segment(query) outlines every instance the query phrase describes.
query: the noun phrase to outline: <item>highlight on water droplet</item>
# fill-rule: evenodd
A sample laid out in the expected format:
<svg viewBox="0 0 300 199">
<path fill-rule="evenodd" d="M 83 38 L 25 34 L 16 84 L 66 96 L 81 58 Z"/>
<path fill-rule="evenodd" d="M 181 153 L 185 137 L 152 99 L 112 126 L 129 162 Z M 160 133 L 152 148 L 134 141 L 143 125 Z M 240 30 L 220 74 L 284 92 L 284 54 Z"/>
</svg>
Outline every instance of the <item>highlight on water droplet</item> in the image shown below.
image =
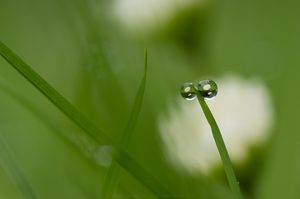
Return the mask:
<svg viewBox="0 0 300 199">
<path fill-rule="evenodd" d="M 196 92 L 194 86 L 194 84 L 190 82 L 186 83 L 185 82 L 181 88 L 181 96 L 187 100 L 192 100 L 196 98 Z"/>
<path fill-rule="evenodd" d="M 207 98 L 212 98 L 216 96 L 218 91 L 218 88 L 216 83 L 212 80 L 200 80 L 202 81 L 198 82 L 195 88 L 196 88 L 197 92 L 199 92 L 202 97 Z"/>
</svg>

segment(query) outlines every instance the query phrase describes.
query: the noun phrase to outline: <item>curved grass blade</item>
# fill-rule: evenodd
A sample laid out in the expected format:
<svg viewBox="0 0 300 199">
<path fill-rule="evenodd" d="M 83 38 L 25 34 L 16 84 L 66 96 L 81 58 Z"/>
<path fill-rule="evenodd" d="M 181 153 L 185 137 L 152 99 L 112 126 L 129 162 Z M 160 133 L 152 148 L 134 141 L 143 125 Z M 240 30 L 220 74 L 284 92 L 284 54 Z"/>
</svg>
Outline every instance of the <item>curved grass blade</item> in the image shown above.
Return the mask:
<svg viewBox="0 0 300 199">
<path fill-rule="evenodd" d="M 128 145 L 131 138 L 138 119 L 139 113 L 140 113 L 143 100 L 146 83 L 147 71 L 148 66 L 147 61 L 147 48 L 145 51 L 144 70 L 144 72 L 143 77 L 139 85 L 139 88 L 135 98 L 134 104 L 128 121 L 126 126 L 121 136 L 121 138 L 117 146 L 125 150 Z M 107 175 L 104 182 L 102 196 L 105 199 L 111 199 L 113 195 L 119 180 L 120 167 L 119 166 L 115 161 L 113 161 L 111 166 L 110 167 Z"/>
<path fill-rule="evenodd" d="M 14 157 L 13 152 L 10 150 L 8 145 L 3 137 L 4 136 L 0 136 L 0 153 L 1 159 L 0 166 L 2 166 L 8 174 L 9 175 L 11 179 L 18 188 L 21 194 L 22 194 L 22 198 L 29 199 L 35 199 L 37 198 L 30 184 L 24 175 L 17 162 L 15 158 Z"/>
<path fill-rule="evenodd" d="M 235 175 L 233 167 L 227 150 L 223 139 L 219 128 L 215 120 L 215 119 L 206 103 L 203 97 L 197 91 L 197 96 L 199 103 L 201 106 L 205 116 L 211 128 L 213 136 L 223 163 L 224 168 L 226 176 L 228 180 L 229 185 L 236 199 L 241 199 L 242 197 L 241 190 L 240 192 L 239 184 Z"/>
<path fill-rule="evenodd" d="M 97 136 L 101 136 L 101 140 L 104 142 L 111 141 L 108 137 L 92 123 L 82 114 L 69 102 L 49 84 L 38 74 L 28 65 L 20 58 L 15 54 L 6 46 L 0 41 L 0 53 L 4 59 L 8 62 L 24 77 L 42 93 L 57 107 L 74 122 L 79 126 L 94 139 L 100 141 Z"/>
<path fill-rule="evenodd" d="M 82 114 L 67 100 L 59 93 L 48 83 L 28 65 L 11 50 L 4 44 L 0 41 L 0 55 L 14 68 L 25 78 L 43 94 L 58 108 L 69 118 L 82 129 L 86 132 L 88 137 L 90 137 L 98 143 L 108 142 L 114 145 L 114 142 L 102 131 L 93 123 L 89 120 Z M 146 187 L 159 197 L 168 195 L 171 196 L 171 194 L 165 189 L 163 185 L 149 173 L 144 169 L 134 160 L 129 156 L 129 154 L 119 147 L 115 147 L 117 153 L 116 160 L 120 166 L 121 166 L 140 181 Z M 97 138 L 101 135 L 100 139 Z"/>
</svg>

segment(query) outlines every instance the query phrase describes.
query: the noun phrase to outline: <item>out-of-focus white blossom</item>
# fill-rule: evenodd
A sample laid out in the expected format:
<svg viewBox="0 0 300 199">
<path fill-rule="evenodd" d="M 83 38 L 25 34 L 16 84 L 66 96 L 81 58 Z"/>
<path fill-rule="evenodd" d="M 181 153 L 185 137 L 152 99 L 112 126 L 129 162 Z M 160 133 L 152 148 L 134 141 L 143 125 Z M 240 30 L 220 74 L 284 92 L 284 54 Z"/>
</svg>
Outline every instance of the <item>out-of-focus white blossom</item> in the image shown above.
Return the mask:
<svg viewBox="0 0 300 199">
<path fill-rule="evenodd" d="M 217 82 L 219 89 L 218 95 L 214 99 L 207 102 L 220 128 L 223 137 L 231 158 L 233 162 L 240 163 L 247 159 L 248 151 L 250 146 L 261 144 L 267 140 L 273 121 L 273 113 L 271 99 L 268 90 L 261 81 L 254 79 L 243 79 L 240 77 L 231 75 L 220 79 L 213 79 Z M 217 166 L 222 164 L 212 135 L 210 127 L 197 101 L 189 101 L 179 98 L 176 104 L 169 105 L 169 110 L 159 118 L 158 125 L 164 149 L 171 163 L 179 169 L 187 171 L 191 174 L 202 173 L 206 173 Z"/>
<path fill-rule="evenodd" d="M 195 0 L 116 0 L 113 7 L 113 11 L 119 20 L 130 29 L 137 30 L 141 31 L 146 28 L 147 30 L 155 28 L 162 26 L 179 11 L 189 7 L 194 6 L 199 3 L 199 1 Z M 201 0 L 200 2 L 204 2 L 206 0 Z"/>
</svg>

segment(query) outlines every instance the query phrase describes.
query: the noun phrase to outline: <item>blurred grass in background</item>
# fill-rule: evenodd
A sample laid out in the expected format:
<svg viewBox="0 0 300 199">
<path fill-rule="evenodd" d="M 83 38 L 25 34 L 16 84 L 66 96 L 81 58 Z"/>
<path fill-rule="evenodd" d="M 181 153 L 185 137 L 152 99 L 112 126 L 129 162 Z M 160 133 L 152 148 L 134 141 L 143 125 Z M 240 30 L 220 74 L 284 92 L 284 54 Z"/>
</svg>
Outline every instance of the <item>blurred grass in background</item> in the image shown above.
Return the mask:
<svg viewBox="0 0 300 199">
<path fill-rule="evenodd" d="M 0 39 L 10 47 L 91 120 L 111 135 L 114 140 L 118 140 L 126 124 L 143 71 L 143 49 L 147 46 L 149 54 L 149 69 L 144 101 L 138 123 L 127 151 L 171 192 L 179 198 L 231 198 L 231 194 L 223 177 L 221 168 L 212 175 L 188 175 L 177 170 L 168 162 L 162 146 L 157 126 L 157 119 L 179 95 L 179 89 L 183 82 L 197 80 L 209 76 L 221 76 L 231 72 L 246 78 L 254 76 L 261 78 L 265 82 L 271 93 L 276 122 L 268 144 L 255 151 L 248 162 L 242 166 L 237 166 L 237 174 L 244 192 L 249 198 L 299 198 L 300 170 L 298 119 L 299 102 L 296 86 L 300 83 L 299 74 L 299 9 L 300 4 L 296 1 L 276 2 L 267 0 L 246 2 L 240 1 L 218 1 L 194 2 L 187 6 L 176 8 L 166 21 L 160 20 L 160 13 L 155 13 L 154 21 L 131 25 L 127 24 L 116 15 L 114 7 L 119 1 L 82 1 L 58 0 L 46 1 L 28 0 L 24 1 L 10 0 L 1 0 L 0 13 Z M 60 112 L 2 59 L 0 59 L 0 130 L 1 134 L 0 139 L 0 198 L 18 198 L 23 197 L 11 172 L 15 172 L 21 175 L 37 198 L 100 198 L 105 175 L 109 169 L 88 158 L 69 140 L 77 142 L 88 151 L 90 143 L 80 136 L 81 130 Z M 130 174 L 122 169 L 120 182 L 115 194 L 115 198 L 156 198 L 153 194 Z M 132 7 L 132 12 L 139 8 Z"/>
</svg>

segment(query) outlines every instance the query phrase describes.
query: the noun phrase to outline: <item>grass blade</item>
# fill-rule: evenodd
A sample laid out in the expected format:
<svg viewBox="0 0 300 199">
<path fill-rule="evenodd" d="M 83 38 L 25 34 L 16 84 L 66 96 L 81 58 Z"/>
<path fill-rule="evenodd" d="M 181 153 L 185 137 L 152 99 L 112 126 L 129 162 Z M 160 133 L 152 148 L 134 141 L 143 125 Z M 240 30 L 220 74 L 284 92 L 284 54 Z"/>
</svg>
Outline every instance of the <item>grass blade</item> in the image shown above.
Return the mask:
<svg viewBox="0 0 300 199">
<path fill-rule="evenodd" d="M 93 123 L 89 120 L 82 114 L 67 100 L 59 93 L 27 64 L 11 50 L 4 44 L 0 41 L 0 55 L 14 68 L 25 78 L 43 94 L 58 108 L 69 118 L 88 134 L 86 135 L 90 137 L 98 143 L 108 142 L 114 145 L 114 142 L 102 131 Z M 117 154 L 116 160 L 120 166 L 121 166 L 140 181 L 144 185 L 155 194 L 159 197 L 168 195 L 172 195 L 159 183 L 160 182 L 144 169 L 121 148 L 115 146 Z"/>
<path fill-rule="evenodd" d="M 74 122 L 79 126 L 94 139 L 99 141 L 98 136 L 101 136 L 101 140 L 104 142 L 111 140 L 107 136 L 92 123 L 82 114 L 69 102 L 60 94 L 49 84 L 38 74 L 28 65 L 20 58 L 15 54 L 6 46 L 0 41 L 0 53 L 4 59 L 8 62 L 24 77 L 42 93 L 57 107 Z"/>
<path fill-rule="evenodd" d="M 197 96 L 199 103 L 201 106 L 205 116 L 211 128 L 213 136 L 223 163 L 224 168 L 226 176 L 228 180 L 229 185 L 236 199 L 241 199 L 242 195 L 240 191 L 239 184 L 236 178 L 232 164 L 227 150 L 223 139 L 219 128 L 217 124 L 215 119 L 201 94 L 197 92 Z"/>
<path fill-rule="evenodd" d="M 30 184 L 27 180 L 14 157 L 13 152 L 11 151 L 3 136 L 1 136 L 0 139 L 0 152 L 1 160 L 0 164 L 5 170 L 7 172 L 11 179 L 15 184 L 18 188 L 23 198 L 28 199 L 35 199 L 37 198 Z"/>
<path fill-rule="evenodd" d="M 118 148 L 126 149 L 132 135 L 138 119 L 139 113 L 140 113 L 143 100 L 146 83 L 147 71 L 148 66 L 147 61 L 147 50 L 145 50 L 144 72 L 143 78 L 142 79 L 139 85 L 139 88 L 135 98 L 134 104 L 128 121 L 126 127 L 123 132 L 121 136 L 121 138 L 118 144 Z M 110 167 L 103 186 L 103 195 L 102 195 L 104 199 L 111 199 L 113 195 L 119 180 L 120 167 L 119 166 L 115 161 L 113 161 L 111 166 Z"/>
</svg>

